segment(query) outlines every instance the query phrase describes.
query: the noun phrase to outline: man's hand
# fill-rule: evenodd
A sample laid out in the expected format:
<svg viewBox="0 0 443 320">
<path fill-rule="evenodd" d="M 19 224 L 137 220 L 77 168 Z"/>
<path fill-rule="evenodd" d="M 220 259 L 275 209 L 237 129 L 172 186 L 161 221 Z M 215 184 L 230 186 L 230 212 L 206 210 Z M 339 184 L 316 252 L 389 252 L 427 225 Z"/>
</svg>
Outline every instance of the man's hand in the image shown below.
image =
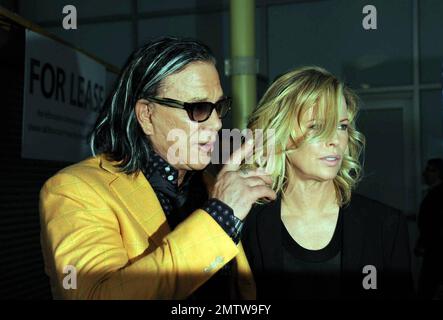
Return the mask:
<svg viewBox="0 0 443 320">
<path fill-rule="evenodd" d="M 228 205 L 232 208 L 236 217 L 242 220 L 246 217 L 252 206 L 259 198 L 266 198 L 272 200 L 276 199 L 276 193 L 271 189 L 272 179 L 269 173 L 260 168 L 255 170 L 239 170 L 241 162 L 244 158 L 252 153 L 254 144 L 252 139 L 245 143 L 231 155 L 228 163 L 222 169 L 218 175 L 210 197 L 218 199 Z"/>
</svg>

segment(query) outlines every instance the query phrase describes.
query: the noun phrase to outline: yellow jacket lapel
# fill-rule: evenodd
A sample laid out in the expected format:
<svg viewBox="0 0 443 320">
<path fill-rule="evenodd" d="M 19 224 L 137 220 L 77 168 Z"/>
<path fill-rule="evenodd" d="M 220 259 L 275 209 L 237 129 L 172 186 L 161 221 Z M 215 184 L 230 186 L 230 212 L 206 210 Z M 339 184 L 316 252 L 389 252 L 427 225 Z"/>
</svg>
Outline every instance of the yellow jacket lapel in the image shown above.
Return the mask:
<svg viewBox="0 0 443 320">
<path fill-rule="evenodd" d="M 110 187 L 119 199 L 122 201 L 129 211 L 141 225 L 145 231 L 153 240 L 155 244 L 160 245 L 164 236 L 166 236 L 170 231 L 164 212 L 153 189 L 145 177 L 142 173 L 129 175 L 121 172 L 111 163 L 102 157 L 101 162 L 102 168 L 115 174 L 118 177 L 110 183 Z"/>
</svg>

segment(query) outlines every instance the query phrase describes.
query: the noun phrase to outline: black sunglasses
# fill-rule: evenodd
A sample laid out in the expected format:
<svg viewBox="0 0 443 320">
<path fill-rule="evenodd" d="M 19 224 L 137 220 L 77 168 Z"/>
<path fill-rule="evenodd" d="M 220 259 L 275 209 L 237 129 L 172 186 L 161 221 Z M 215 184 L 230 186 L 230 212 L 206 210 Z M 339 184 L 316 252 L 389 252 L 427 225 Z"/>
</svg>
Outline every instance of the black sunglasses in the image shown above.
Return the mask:
<svg viewBox="0 0 443 320">
<path fill-rule="evenodd" d="M 232 98 L 226 97 L 216 102 L 215 104 L 210 102 L 191 102 L 193 103 L 184 102 L 168 98 L 149 97 L 145 97 L 146 100 L 164 105 L 170 107 L 182 109 L 186 110 L 190 119 L 197 122 L 203 122 L 207 120 L 211 115 L 213 110 L 215 109 L 220 119 L 224 118 L 231 108 Z"/>
</svg>

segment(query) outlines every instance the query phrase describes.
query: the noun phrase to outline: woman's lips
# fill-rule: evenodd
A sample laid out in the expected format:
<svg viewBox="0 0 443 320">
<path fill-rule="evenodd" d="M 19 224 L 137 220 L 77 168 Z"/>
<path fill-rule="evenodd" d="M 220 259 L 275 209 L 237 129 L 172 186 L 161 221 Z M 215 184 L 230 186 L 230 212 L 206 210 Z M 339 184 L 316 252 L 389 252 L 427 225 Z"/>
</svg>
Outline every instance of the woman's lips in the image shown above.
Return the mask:
<svg viewBox="0 0 443 320">
<path fill-rule="evenodd" d="M 339 164 L 341 159 L 341 156 L 337 155 L 331 155 L 324 157 L 320 158 L 326 165 L 331 166 L 335 166 Z"/>
</svg>

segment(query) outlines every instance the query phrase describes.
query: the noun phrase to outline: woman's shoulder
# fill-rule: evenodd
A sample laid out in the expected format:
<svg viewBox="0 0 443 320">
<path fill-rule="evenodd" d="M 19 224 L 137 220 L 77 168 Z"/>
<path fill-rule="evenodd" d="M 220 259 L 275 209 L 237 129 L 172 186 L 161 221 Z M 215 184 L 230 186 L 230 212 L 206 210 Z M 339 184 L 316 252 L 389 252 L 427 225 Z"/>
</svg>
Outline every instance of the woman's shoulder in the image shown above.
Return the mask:
<svg viewBox="0 0 443 320">
<path fill-rule="evenodd" d="M 278 217 L 280 213 L 280 199 L 278 196 L 277 199 L 273 201 L 261 203 L 255 203 L 252 207 L 244 221 L 245 223 L 244 233 L 256 232 L 257 225 L 267 224 L 265 225 L 275 225 L 276 221 L 276 217 Z"/>
<path fill-rule="evenodd" d="M 354 193 L 351 198 L 350 205 L 351 207 L 366 208 L 377 210 L 384 212 L 400 212 L 399 210 L 389 205 L 363 195 L 362 194 Z"/>
<path fill-rule="evenodd" d="M 381 223 L 387 224 L 393 223 L 395 224 L 406 220 L 405 216 L 400 210 L 376 200 L 372 199 L 360 194 L 353 194 L 352 197 L 351 202 L 343 208 L 347 215 L 359 220 L 363 220 L 365 223 L 369 223 L 373 222 L 378 224 Z"/>
<path fill-rule="evenodd" d="M 280 212 L 280 207 L 281 199 L 279 195 L 275 200 L 267 202 L 254 203 L 247 217 L 249 219 L 257 219 L 257 217 L 270 214 L 277 211 Z"/>
</svg>

